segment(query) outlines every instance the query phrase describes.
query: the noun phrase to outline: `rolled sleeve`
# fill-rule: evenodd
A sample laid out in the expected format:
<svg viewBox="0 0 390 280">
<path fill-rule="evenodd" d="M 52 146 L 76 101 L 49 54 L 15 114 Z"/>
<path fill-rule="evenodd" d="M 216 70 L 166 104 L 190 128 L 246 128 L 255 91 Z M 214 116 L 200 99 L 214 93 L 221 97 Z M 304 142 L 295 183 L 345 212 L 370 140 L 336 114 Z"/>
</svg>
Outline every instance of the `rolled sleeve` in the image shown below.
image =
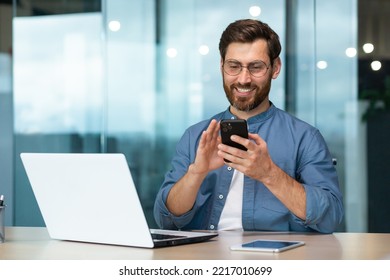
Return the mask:
<svg viewBox="0 0 390 280">
<path fill-rule="evenodd" d="M 332 161 L 331 157 L 324 140 L 318 130 L 314 135 L 313 139 L 310 144 L 308 151 L 305 156 L 310 163 L 302 165 L 304 166 L 300 172 L 300 179 L 306 191 L 306 216 L 305 225 L 319 232 L 326 233 L 330 233 L 335 231 L 342 221 L 344 212 L 343 208 L 342 195 L 339 188 L 337 173 Z"/>
<path fill-rule="evenodd" d="M 161 190 L 157 195 L 154 207 L 154 216 L 157 223 L 160 228 L 169 229 L 180 229 L 184 227 L 189 223 L 190 223 L 193 218 L 195 211 L 191 210 L 185 214 L 180 216 L 176 216 L 171 213 L 166 206 L 166 201 L 170 190 L 172 186 Z"/>
</svg>

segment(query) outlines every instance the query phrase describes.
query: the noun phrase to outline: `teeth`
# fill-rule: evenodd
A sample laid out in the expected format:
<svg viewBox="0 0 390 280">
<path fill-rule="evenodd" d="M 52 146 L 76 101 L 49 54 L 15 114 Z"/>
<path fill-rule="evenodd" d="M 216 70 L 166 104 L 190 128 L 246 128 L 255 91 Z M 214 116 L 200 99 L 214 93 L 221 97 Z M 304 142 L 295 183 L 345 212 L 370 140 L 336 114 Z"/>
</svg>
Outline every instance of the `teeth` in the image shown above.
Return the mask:
<svg viewBox="0 0 390 280">
<path fill-rule="evenodd" d="M 248 92 L 252 90 L 253 89 L 247 88 L 237 88 L 238 91 L 243 92 Z"/>
</svg>

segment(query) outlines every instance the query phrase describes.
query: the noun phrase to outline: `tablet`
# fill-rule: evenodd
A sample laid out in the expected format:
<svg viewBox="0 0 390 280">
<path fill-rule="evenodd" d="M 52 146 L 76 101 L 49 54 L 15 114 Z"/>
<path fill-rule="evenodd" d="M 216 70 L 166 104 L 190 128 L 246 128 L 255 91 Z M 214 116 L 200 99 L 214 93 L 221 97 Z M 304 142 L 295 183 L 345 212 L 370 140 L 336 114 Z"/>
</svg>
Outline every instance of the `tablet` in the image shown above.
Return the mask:
<svg viewBox="0 0 390 280">
<path fill-rule="evenodd" d="M 271 252 L 275 253 L 284 251 L 301 246 L 305 244 L 303 241 L 295 241 L 275 240 L 255 240 L 250 242 L 231 246 L 230 249 L 232 250 L 247 251 L 270 252 Z"/>
</svg>

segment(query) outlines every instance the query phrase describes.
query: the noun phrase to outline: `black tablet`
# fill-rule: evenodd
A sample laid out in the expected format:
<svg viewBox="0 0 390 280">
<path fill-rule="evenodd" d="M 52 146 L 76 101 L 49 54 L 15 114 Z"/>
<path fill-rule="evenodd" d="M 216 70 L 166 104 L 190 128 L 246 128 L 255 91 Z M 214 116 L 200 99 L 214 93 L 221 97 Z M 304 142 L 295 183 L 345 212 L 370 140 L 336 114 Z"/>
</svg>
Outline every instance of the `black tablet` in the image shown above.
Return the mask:
<svg viewBox="0 0 390 280">
<path fill-rule="evenodd" d="M 305 244 L 303 241 L 295 241 L 275 240 L 255 240 L 250 242 L 231 246 L 230 249 L 232 250 L 247 251 L 270 252 L 271 252 L 275 253 L 284 251 L 301 246 Z"/>
</svg>

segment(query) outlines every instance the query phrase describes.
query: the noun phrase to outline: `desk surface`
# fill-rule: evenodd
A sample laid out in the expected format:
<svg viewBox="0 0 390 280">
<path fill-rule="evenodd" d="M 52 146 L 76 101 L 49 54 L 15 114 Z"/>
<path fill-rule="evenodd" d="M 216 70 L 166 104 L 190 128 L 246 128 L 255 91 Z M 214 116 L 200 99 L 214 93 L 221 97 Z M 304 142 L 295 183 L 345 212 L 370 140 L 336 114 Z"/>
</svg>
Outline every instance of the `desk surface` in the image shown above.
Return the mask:
<svg viewBox="0 0 390 280">
<path fill-rule="evenodd" d="M 390 259 L 390 234 L 370 233 L 336 233 L 327 235 L 317 234 L 285 233 L 245 232 L 226 231 L 220 233 L 218 237 L 206 242 L 194 244 L 154 249 L 148 249 L 67 241 L 51 240 L 45 227 L 6 227 L 6 241 L 0 245 L 0 259 L 23 260 L 39 259 L 44 260 L 54 259 L 59 260 L 70 260 L 87 259 L 91 260 L 102 259 L 128 259 L 147 260 L 151 259 L 162 260 L 176 259 L 191 260 L 211 260 L 236 259 L 234 260 L 263 259 L 330 260 L 338 260 L 342 259 L 357 260 Z M 298 240 L 306 242 L 305 246 L 279 253 L 238 252 L 229 250 L 230 245 L 251 241 L 257 239 Z"/>
</svg>

